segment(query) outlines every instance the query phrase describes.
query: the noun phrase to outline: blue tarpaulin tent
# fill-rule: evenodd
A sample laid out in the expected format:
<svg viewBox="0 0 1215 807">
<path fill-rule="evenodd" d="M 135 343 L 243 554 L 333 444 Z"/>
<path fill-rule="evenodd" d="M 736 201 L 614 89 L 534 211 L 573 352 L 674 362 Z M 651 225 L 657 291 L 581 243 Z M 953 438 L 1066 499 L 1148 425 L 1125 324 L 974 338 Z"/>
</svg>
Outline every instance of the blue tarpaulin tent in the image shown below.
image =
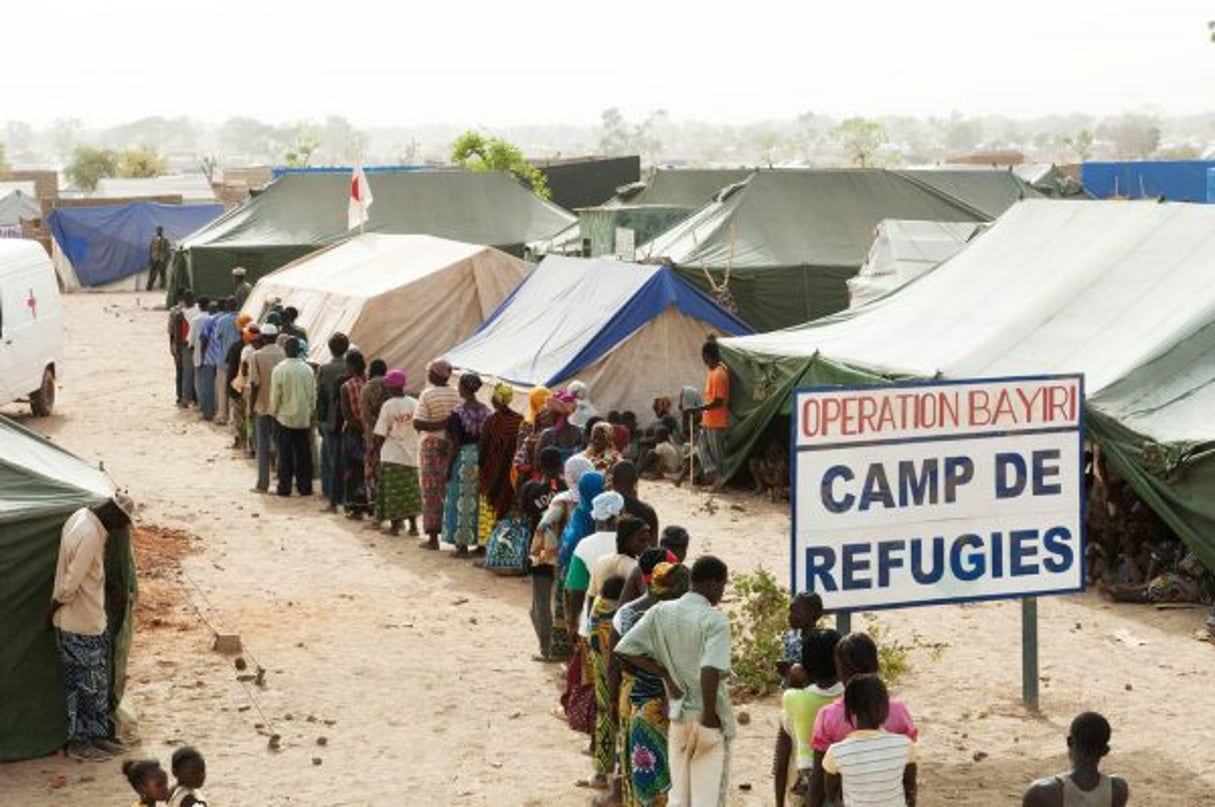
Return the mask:
<svg viewBox="0 0 1215 807">
<path fill-rule="evenodd" d="M 1215 161 L 1189 160 L 1185 161 L 1165 161 L 1085 162 L 1081 169 L 1081 180 L 1085 189 L 1099 199 L 1123 198 L 1138 199 L 1163 199 L 1168 201 L 1205 203 L 1215 201 L 1208 190 L 1208 173 L 1215 168 Z"/>
<path fill-rule="evenodd" d="M 148 268 L 148 251 L 157 227 L 163 227 L 167 238 L 174 243 L 210 222 L 223 213 L 224 207 L 215 204 L 173 205 L 138 202 L 125 205 L 57 208 L 47 219 L 60 250 L 70 263 L 75 278 L 63 277 L 65 286 L 99 287 L 133 275 Z"/>
<path fill-rule="evenodd" d="M 644 411 L 656 396 L 675 396 L 684 384 L 701 385 L 705 371 L 699 350 L 707 334 L 740 335 L 752 330 L 668 267 L 627 263 L 609 259 L 585 259 L 548 256 L 467 341 L 445 354 L 452 365 L 508 381 L 523 388 L 539 385 L 557 388 L 576 378 L 590 384 L 593 402 L 605 412 L 610 409 Z"/>
</svg>

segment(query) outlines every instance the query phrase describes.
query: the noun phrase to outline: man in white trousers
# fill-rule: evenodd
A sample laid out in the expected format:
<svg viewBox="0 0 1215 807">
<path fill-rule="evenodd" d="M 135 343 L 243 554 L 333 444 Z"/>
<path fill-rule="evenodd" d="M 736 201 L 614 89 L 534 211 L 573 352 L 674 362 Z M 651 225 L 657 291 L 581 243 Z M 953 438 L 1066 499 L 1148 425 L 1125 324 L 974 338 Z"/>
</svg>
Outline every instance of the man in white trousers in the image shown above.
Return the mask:
<svg viewBox="0 0 1215 807">
<path fill-rule="evenodd" d="M 714 556 L 703 556 L 694 563 L 691 573 L 692 590 L 676 601 L 656 603 L 618 643 L 615 651 L 625 663 L 663 678 L 668 689 L 671 723 L 668 738 L 668 754 L 672 786 L 668 798 L 668 807 L 717 807 L 725 804 L 731 742 L 736 730 L 725 679 L 730 669 L 730 631 L 727 617 L 715 607 L 720 602 L 729 575 L 726 564 Z"/>
</svg>

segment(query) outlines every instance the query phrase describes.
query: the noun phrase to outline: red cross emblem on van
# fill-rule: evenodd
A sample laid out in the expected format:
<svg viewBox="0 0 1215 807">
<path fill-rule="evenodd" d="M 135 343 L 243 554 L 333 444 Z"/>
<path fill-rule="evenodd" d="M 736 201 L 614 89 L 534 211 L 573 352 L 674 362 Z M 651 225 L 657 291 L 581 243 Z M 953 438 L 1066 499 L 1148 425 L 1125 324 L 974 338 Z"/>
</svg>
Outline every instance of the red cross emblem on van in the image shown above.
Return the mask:
<svg viewBox="0 0 1215 807">
<path fill-rule="evenodd" d="M 28 297 L 26 301 L 27 306 L 30 308 L 33 318 L 37 319 L 37 300 L 32 289 L 30 289 Z"/>
</svg>

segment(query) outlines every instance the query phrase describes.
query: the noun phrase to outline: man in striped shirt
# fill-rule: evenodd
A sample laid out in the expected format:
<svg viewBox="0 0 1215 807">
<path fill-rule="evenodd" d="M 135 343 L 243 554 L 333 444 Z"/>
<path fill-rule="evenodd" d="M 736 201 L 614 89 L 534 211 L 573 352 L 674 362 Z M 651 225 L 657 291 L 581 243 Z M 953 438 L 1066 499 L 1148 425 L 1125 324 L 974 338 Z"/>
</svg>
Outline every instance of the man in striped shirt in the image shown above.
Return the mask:
<svg viewBox="0 0 1215 807">
<path fill-rule="evenodd" d="M 881 728 L 889 713 L 889 695 L 883 682 L 876 674 L 861 674 L 850 678 L 845 691 L 844 702 L 848 722 L 857 728 L 844 739 L 831 745 L 822 760 L 827 796 L 835 803 L 841 803 L 846 807 L 914 807 L 916 800 L 916 745 L 907 735 L 890 733 Z"/>
</svg>

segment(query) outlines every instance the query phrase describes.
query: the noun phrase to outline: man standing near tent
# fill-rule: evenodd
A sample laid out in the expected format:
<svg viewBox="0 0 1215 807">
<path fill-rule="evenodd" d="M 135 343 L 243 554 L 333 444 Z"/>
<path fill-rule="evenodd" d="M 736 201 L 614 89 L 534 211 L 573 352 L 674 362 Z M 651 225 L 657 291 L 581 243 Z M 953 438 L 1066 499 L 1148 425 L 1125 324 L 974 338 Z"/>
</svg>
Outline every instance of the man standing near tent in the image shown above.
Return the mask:
<svg viewBox="0 0 1215 807">
<path fill-rule="evenodd" d="M 708 368 L 704 399 L 704 403 L 689 410 L 702 413 L 698 452 L 705 483 L 710 484 L 716 491 L 724 482 L 724 462 L 726 435 L 729 423 L 729 377 L 727 368 L 721 360 L 720 349 L 715 337 L 710 336 L 702 347 L 702 359 Z"/>
<path fill-rule="evenodd" d="M 285 358 L 274 367 L 271 375 L 270 412 L 277 426 L 278 452 L 278 495 L 284 497 L 290 496 L 293 478 L 300 496 L 312 496 L 313 464 L 312 460 L 311 427 L 316 405 L 316 383 L 313 371 L 302 358 L 303 342 L 293 336 L 285 341 Z"/>
<path fill-rule="evenodd" d="M 236 302 L 236 310 L 240 311 L 243 307 L 247 299 L 253 288 L 251 284 L 246 280 L 246 269 L 238 266 L 233 269 L 232 273 L 234 284 L 233 296 Z"/>
<path fill-rule="evenodd" d="M 167 284 L 167 269 L 171 245 L 169 241 L 163 234 L 163 227 L 159 226 L 156 229 L 156 234 L 149 246 L 149 272 L 146 290 L 150 291 L 154 288 L 158 275 L 160 280 L 160 289 L 165 289 Z"/>
<path fill-rule="evenodd" d="M 122 752 L 124 747 L 114 741 L 110 716 L 109 641 L 105 603 L 105 548 L 109 535 L 132 524 L 133 501 L 119 492 L 114 498 L 92 508 L 81 508 L 70 516 L 62 529 L 49 620 L 54 629 L 64 672 L 67 719 L 67 755 L 75 759 L 101 761 Z"/>
<path fill-rule="evenodd" d="M 184 355 L 191 320 L 198 314 L 194 293 L 191 289 L 186 289 L 182 292 L 180 301 L 170 310 L 168 326 L 169 348 L 175 364 L 175 385 L 177 405 L 182 408 L 188 408 L 193 398 L 193 361 Z M 188 388 L 184 385 L 186 369 L 190 372 Z"/>
<path fill-rule="evenodd" d="M 330 361 L 320 367 L 318 372 L 316 412 L 321 438 L 321 480 L 322 492 L 329 501 L 324 510 L 334 513 L 343 502 L 340 492 L 340 480 L 337 469 L 340 450 L 340 436 L 337 425 L 339 410 L 337 403 L 337 390 L 341 379 L 347 375 L 346 354 L 350 345 L 348 337 L 340 332 L 335 332 L 328 341 L 328 347 L 332 357 Z"/>
<path fill-rule="evenodd" d="M 271 410 L 271 387 L 273 370 L 286 358 L 285 350 L 277 345 L 278 328 L 268 323 L 261 326 L 259 349 L 250 357 L 248 378 L 251 405 L 254 418 L 254 434 L 258 476 L 254 491 L 261 494 L 269 491 L 271 446 L 274 429 L 274 420 Z"/>
</svg>

